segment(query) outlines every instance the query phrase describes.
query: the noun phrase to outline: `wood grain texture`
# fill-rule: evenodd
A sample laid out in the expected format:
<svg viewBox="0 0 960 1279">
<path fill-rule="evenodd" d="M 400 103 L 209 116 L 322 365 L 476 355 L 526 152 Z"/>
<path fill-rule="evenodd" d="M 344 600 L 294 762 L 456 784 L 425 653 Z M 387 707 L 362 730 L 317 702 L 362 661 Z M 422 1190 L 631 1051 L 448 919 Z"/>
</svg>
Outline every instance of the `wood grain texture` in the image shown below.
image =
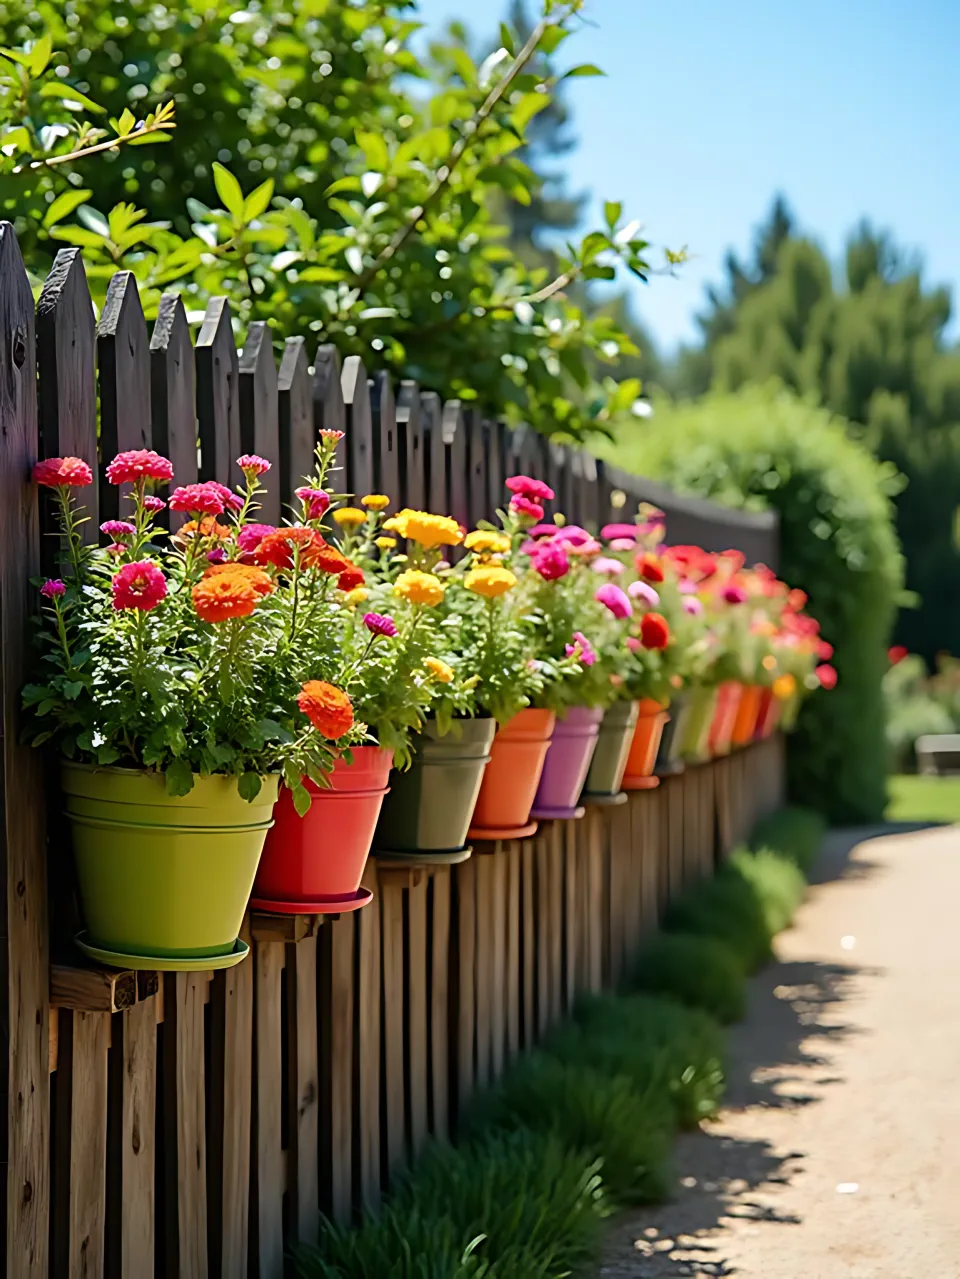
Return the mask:
<svg viewBox="0 0 960 1279">
<path fill-rule="evenodd" d="M 453 882 L 453 897 L 455 908 L 456 940 L 456 988 L 453 1020 L 456 1036 L 456 1105 L 458 1114 L 462 1113 L 474 1090 L 475 1076 L 474 1054 L 476 1009 L 475 989 L 476 917 L 476 858 L 455 867 Z"/>
<path fill-rule="evenodd" d="M 373 468 L 373 488 L 375 492 L 386 494 L 396 501 L 399 488 L 400 464 L 398 454 L 398 443 L 395 399 L 392 382 L 389 373 L 379 370 L 370 381 L 371 413 L 373 436 L 372 452 Z"/>
<path fill-rule="evenodd" d="M 108 1052 L 110 1040 L 110 1014 L 103 1012 L 64 1012 L 63 1053 L 57 1079 L 58 1132 L 56 1150 L 58 1170 L 56 1227 L 54 1237 L 54 1273 L 73 1279 L 91 1279 L 104 1273 L 106 1197 L 108 1078 Z"/>
<path fill-rule="evenodd" d="M 396 401 L 397 451 L 399 477 L 396 500 L 398 507 L 403 506 L 422 510 L 426 502 L 427 480 L 421 428 L 421 412 L 419 387 L 415 381 L 407 379 L 401 382 Z"/>
<path fill-rule="evenodd" d="M 122 1022 L 122 1056 L 119 1193 L 121 1279 L 147 1279 L 154 1274 L 155 1220 L 155 1172 L 157 1061 L 157 1012 L 154 1000 L 148 1000 L 117 1016 Z"/>
<path fill-rule="evenodd" d="M 447 493 L 443 513 L 448 514 L 466 526 L 469 522 L 467 479 L 467 457 L 466 430 L 462 408 L 459 401 L 448 401 L 443 405 L 442 432 L 446 453 Z"/>
<path fill-rule="evenodd" d="M 505 1045 L 506 1061 L 510 1062 L 519 1053 L 521 1038 L 522 977 L 520 936 L 521 932 L 521 892 L 522 858 L 521 844 L 516 840 L 506 844 L 506 945 L 505 949 L 506 987 L 506 1034 Z"/>
<path fill-rule="evenodd" d="M 425 876 L 419 883 L 407 889 L 406 932 L 405 944 L 406 960 L 406 1017 L 405 1036 L 406 1048 L 405 1077 L 408 1144 L 411 1156 L 415 1158 L 422 1148 L 428 1134 L 428 1033 L 427 902 L 429 882 Z"/>
<path fill-rule="evenodd" d="M 565 859 L 564 836 L 565 823 L 555 822 L 552 827 L 549 849 L 550 866 L 549 877 L 549 997 L 550 1001 L 549 1024 L 556 1024 L 563 1014 L 564 885 Z"/>
<path fill-rule="evenodd" d="M 356 1118 L 353 1144 L 356 1155 L 360 1202 L 371 1212 L 379 1205 L 381 1194 L 381 951 L 380 892 L 376 867 L 371 860 L 365 869 L 362 885 L 374 892 L 374 899 L 358 915 L 358 981 L 357 1094 L 354 1106 Z"/>
<path fill-rule="evenodd" d="M 284 1269 L 283 1202 L 284 1173 L 282 1147 L 282 1044 L 281 991 L 285 948 L 281 943 L 258 943 L 254 947 L 254 1146 L 254 1161 L 251 1180 L 252 1220 L 251 1244 L 259 1279 L 282 1279 Z"/>
<path fill-rule="evenodd" d="M 97 331 L 97 353 L 100 408 L 100 457 L 105 466 L 117 452 L 152 447 L 149 338 L 133 272 L 123 271 L 113 277 L 108 288 Z M 130 486 L 114 486 L 107 481 L 105 473 L 100 474 L 100 519 L 105 520 L 129 516 L 129 503 L 123 500 Z"/>
<path fill-rule="evenodd" d="M 492 1081 L 498 1080 L 504 1068 L 506 1032 L 506 1002 L 507 896 L 507 872 L 508 852 L 503 844 L 498 844 L 496 853 L 488 860 L 492 863 L 491 906 L 492 951 L 489 962 L 491 975 L 490 1024 L 490 1072 Z"/>
<path fill-rule="evenodd" d="M 430 949 L 429 953 L 430 977 L 429 1042 L 430 1061 L 429 1120 L 431 1135 L 441 1139 L 446 1138 L 449 1131 L 449 1079 L 451 1052 L 449 1007 L 451 958 L 450 919 L 451 872 L 448 867 L 437 868 L 431 878 L 429 904 Z"/>
<path fill-rule="evenodd" d="M 229 304 L 225 298 L 214 298 L 209 301 L 196 343 L 196 376 L 197 416 L 200 446 L 200 479 L 233 484 L 240 478 L 235 459 L 240 455 L 239 397 L 238 392 L 239 365 Z"/>
<path fill-rule="evenodd" d="M 521 1046 L 529 1050 L 537 1041 L 537 991 L 538 975 L 536 933 L 537 887 L 537 843 L 531 840 L 521 842 L 521 922 L 520 945 L 521 983 Z"/>
<path fill-rule="evenodd" d="M 333 1219 L 343 1222 L 350 1218 L 352 1203 L 353 1154 L 352 1149 L 352 1114 L 354 1102 L 354 966 L 356 922 L 351 914 L 322 928 L 320 939 L 322 959 L 319 967 L 321 1040 L 320 1067 L 322 1110 L 329 1121 L 321 1134 L 321 1191 L 324 1203 Z"/>
<path fill-rule="evenodd" d="M 536 954 L 536 1041 L 542 1039 L 550 1024 L 551 1014 L 550 975 L 551 945 L 550 913 L 551 897 L 550 885 L 551 873 L 551 837 L 546 833 L 537 838 L 535 843 L 536 877 L 536 894 L 534 927 Z"/>
<path fill-rule="evenodd" d="M 344 400 L 342 368 L 339 353 L 335 347 L 329 344 L 318 346 L 314 360 L 312 389 L 314 430 L 314 440 L 320 439 L 320 431 L 332 431 L 347 432 L 347 412 Z M 335 459 L 337 482 L 340 487 L 345 487 L 347 472 L 347 439 L 341 439 L 336 448 Z"/>
<path fill-rule="evenodd" d="M 563 1014 L 569 1014 L 572 1010 L 577 992 L 579 960 L 581 947 L 580 903 L 582 899 L 578 894 L 578 855 L 582 821 L 563 823 L 564 850 L 563 879 L 564 894 L 562 958 L 563 972 Z"/>
<path fill-rule="evenodd" d="M 7 1117 L 0 1167 L 6 1167 L 6 1273 L 27 1279 L 47 1274 L 50 1197 L 48 934 L 43 778 L 39 754 L 20 744 L 19 692 L 26 679 L 29 662 L 27 632 L 36 597 L 28 579 L 39 571 L 39 535 L 36 491 L 28 479 L 38 451 L 33 297 L 11 224 L 0 221 L 0 675 L 3 772 L 0 776 L 0 857 L 3 861 L 0 954 L 0 1026 L 8 1039 L 0 1058 L 0 1095 L 6 1098 Z"/>
<path fill-rule="evenodd" d="M 314 452 L 316 440 L 313 412 L 313 389 L 305 340 L 300 337 L 290 337 L 286 341 L 278 375 L 279 495 L 282 507 L 286 507 L 293 499 L 294 492 L 312 472 L 315 463 Z"/>
<path fill-rule="evenodd" d="M 317 938 L 315 934 L 287 946 L 285 977 L 287 997 L 287 1081 L 289 1150 L 288 1159 L 288 1195 L 287 1242 L 316 1242 L 319 1223 L 319 1084 L 317 998 Z"/>
<path fill-rule="evenodd" d="M 157 317 L 150 340 L 150 381 L 153 448 L 173 463 L 176 485 L 186 485 L 197 481 L 198 470 L 198 433 L 196 411 L 195 355 L 183 302 L 179 295 L 165 294 L 160 299 Z M 186 520 L 186 513 L 166 510 L 160 517 L 166 527 L 176 529 Z"/>
<path fill-rule="evenodd" d="M 382 1158 L 385 1185 L 395 1167 L 403 1162 L 405 1155 L 404 1067 L 405 1050 L 403 912 L 404 889 L 396 883 L 385 882 L 381 888 L 382 1006 L 382 1060 L 384 1105 L 381 1128 Z"/>
<path fill-rule="evenodd" d="M 244 345 L 238 357 L 239 441 L 241 453 L 260 455 L 273 463 L 270 470 L 259 478 L 263 490 L 257 495 L 260 506 L 259 517 L 266 523 L 279 524 L 281 509 L 281 484 L 279 459 L 278 378 L 272 343 L 272 330 L 264 321 L 255 321 L 250 325 Z M 238 473 L 232 473 L 231 482 L 236 484 L 242 478 Z"/>
<path fill-rule="evenodd" d="M 477 1088 L 487 1087 L 491 1077 L 491 1062 L 493 950 L 494 946 L 493 903 L 494 853 L 476 857 L 476 896 L 475 1003 L 475 1076 Z"/>
<path fill-rule="evenodd" d="M 444 408 L 439 396 L 433 392 L 420 392 L 420 426 L 424 466 L 423 487 L 425 504 L 428 510 L 447 513 L 450 509 L 447 470 L 447 449 L 444 437 Z"/>
<path fill-rule="evenodd" d="M 162 1081 L 164 1093 L 163 1155 L 165 1172 L 166 1269 L 184 1279 L 206 1279 L 208 1271 L 206 1139 L 204 1040 L 204 1006 L 208 976 L 203 973 L 167 973 L 164 977 L 164 1015 Z"/>
<path fill-rule="evenodd" d="M 599 993 L 602 987 L 602 961 L 604 922 L 603 908 L 604 814 L 595 808 L 588 810 L 585 819 L 585 872 L 586 934 L 585 938 L 583 988 L 593 993 Z"/>
<path fill-rule="evenodd" d="M 368 379 L 363 361 L 357 356 L 348 356 L 343 365 L 341 377 L 342 392 L 346 415 L 346 478 L 348 491 L 357 497 L 373 491 L 374 459 L 373 421 Z"/>
</svg>

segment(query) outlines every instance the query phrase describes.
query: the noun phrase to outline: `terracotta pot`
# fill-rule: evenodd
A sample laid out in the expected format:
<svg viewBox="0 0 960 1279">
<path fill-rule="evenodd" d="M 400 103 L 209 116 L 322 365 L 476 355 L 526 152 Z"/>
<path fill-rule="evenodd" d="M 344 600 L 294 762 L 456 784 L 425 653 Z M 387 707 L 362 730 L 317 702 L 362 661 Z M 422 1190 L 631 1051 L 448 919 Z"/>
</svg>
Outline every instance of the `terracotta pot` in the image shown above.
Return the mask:
<svg viewBox="0 0 960 1279">
<path fill-rule="evenodd" d="M 312 806 L 302 818 L 296 813 L 290 790 L 281 786 L 273 828 L 268 835 L 252 895 L 259 908 L 300 913 L 325 913 L 359 904 L 360 885 L 389 778 L 393 752 L 372 746 L 354 747 L 352 764 L 338 759 L 330 776 L 330 788 L 322 788 L 305 779 Z"/>
<path fill-rule="evenodd" d="M 663 730 L 668 718 L 667 703 L 661 703 L 651 699 L 641 699 L 638 704 L 638 718 L 626 765 L 623 781 L 623 789 L 639 789 L 646 785 L 645 780 L 652 777 Z"/>
<path fill-rule="evenodd" d="M 729 681 L 719 686 L 717 703 L 708 738 L 710 753 L 714 756 L 725 755 L 730 752 L 732 737 L 743 686 L 739 682 Z"/>
<path fill-rule="evenodd" d="M 531 815 L 539 819 L 570 819 L 583 814 L 578 804 L 596 747 L 603 710 L 597 707 L 573 706 L 557 718 L 548 752 L 546 756 Z"/>
<path fill-rule="evenodd" d="M 500 839 L 521 838 L 537 829 L 530 821 L 531 811 L 556 720 L 555 712 L 527 707 L 496 732 L 467 838 L 484 839 Z"/>
<path fill-rule="evenodd" d="M 761 702 L 761 697 L 765 690 L 760 685 L 743 685 L 732 730 L 732 743 L 741 746 L 752 741 L 756 731 Z"/>
<path fill-rule="evenodd" d="M 772 688 L 763 688 L 760 695 L 755 738 L 764 739 L 772 735 L 776 728 L 780 717 L 781 703 L 774 693 Z"/>
<path fill-rule="evenodd" d="M 601 722 L 596 746 L 584 788 L 584 796 L 610 796 L 619 793 L 636 726 L 639 704 L 635 701 L 617 701 L 607 709 Z"/>
</svg>

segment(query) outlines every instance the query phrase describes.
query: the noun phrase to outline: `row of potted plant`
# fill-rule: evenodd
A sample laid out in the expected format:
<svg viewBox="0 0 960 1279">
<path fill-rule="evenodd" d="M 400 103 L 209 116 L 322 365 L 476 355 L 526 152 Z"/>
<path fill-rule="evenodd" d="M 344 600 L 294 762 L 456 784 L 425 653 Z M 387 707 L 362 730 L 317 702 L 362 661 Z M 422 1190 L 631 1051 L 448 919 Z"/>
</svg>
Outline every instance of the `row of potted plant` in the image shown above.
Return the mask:
<svg viewBox="0 0 960 1279">
<path fill-rule="evenodd" d="M 626 788 L 654 785 L 658 750 L 662 770 L 771 733 L 778 717 L 788 724 L 803 693 L 834 681 L 826 647 L 799 594 L 736 554 L 663 546 L 664 518 L 652 509 L 595 534 L 545 514 L 553 492 L 535 477 L 513 476 L 498 522 L 467 531 L 449 516 L 392 507 L 389 495 L 365 494 L 354 504 L 336 492 L 334 459 L 341 432 L 323 431 L 315 463 L 282 527 L 258 523 L 258 496 L 271 461 L 249 454 L 237 460 L 244 482 L 234 490 L 213 481 L 177 486 L 170 461 L 147 449 L 120 453 L 105 474 L 122 491 L 123 517 L 100 525 L 106 545 L 91 545 L 75 495 L 95 480 L 88 464 L 73 457 L 39 462 L 33 476 L 55 502 L 61 529 L 60 577 L 40 581 L 37 678 L 23 690 L 30 742 L 57 748 L 86 927 L 77 944 L 99 961 L 124 967 L 211 968 L 237 963 L 247 952 L 238 932 L 247 903 L 274 912 L 343 912 L 370 900 L 360 884 L 367 855 L 455 861 L 469 855 L 469 840 L 524 838 L 541 820 L 576 817 L 586 795 L 602 803 Z"/>
</svg>

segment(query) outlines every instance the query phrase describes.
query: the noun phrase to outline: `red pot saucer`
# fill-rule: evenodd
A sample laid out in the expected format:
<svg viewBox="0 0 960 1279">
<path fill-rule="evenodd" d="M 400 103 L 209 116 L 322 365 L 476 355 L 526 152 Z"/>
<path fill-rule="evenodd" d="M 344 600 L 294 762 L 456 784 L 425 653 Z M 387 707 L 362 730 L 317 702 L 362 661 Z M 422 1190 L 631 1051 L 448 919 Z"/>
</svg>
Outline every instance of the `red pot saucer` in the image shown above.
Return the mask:
<svg viewBox="0 0 960 1279">
<path fill-rule="evenodd" d="M 625 791 L 633 791 L 652 790 L 659 786 L 660 782 L 659 776 L 639 776 L 635 777 L 625 777 L 622 782 L 622 786 Z"/>
<path fill-rule="evenodd" d="M 538 826 L 537 821 L 532 821 L 522 826 L 510 828 L 471 828 L 468 832 L 468 839 L 487 842 L 520 840 L 528 838 L 536 833 Z"/>
<path fill-rule="evenodd" d="M 373 892 L 369 889 L 360 887 L 355 893 L 325 900 L 303 901 L 283 901 L 261 898 L 251 898 L 249 905 L 251 909 L 267 913 L 306 915 L 320 915 L 345 913 L 355 911 L 369 904 L 373 897 Z"/>
<path fill-rule="evenodd" d="M 585 808 L 581 805 L 573 807 L 539 807 L 532 810 L 531 817 L 535 817 L 539 820 L 577 820 L 585 816 Z"/>
</svg>

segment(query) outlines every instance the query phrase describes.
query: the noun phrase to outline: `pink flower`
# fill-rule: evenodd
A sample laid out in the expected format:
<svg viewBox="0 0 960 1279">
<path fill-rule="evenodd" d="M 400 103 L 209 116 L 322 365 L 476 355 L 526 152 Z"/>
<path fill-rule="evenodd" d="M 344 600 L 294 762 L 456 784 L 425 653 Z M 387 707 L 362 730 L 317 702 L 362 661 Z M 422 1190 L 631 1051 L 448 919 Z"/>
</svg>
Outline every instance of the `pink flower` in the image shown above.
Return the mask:
<svg viewBox="0 0 960 1279">
<path fill-rule="evenodd" d="M 140 561 L 126 565 L 117 572 L 112 581 L 113 607 L 118 610 L 135 609 L 142 611 L 149 611 L 156 607 L 167 595 L 167 585 L 163 574 L 158 567 L 149 561 Z"/>
<path fill-rule="evenodd" d="M 597 655 L 591 643 L 582 632 L 577 631 L 573 632 L 573 643 L 566 645 L 565 652 L 567 656 L 577 658 L 583 666 L 592 666 L 596 661 Z"/>
<path fill-rule="evenodd" d="M 592 567 L 595 572 L 609 576 L 617 576 L 621 574 L 624 568 L 623 564 L 619 561 L 610 557 L 600 556 L 593 562 Z"/>
<path fill-rule="evenodd" d="M 174 471 L 172 463 L 152 450 L 140 449 L 120 452 L 106 468 L 106 477 L 111 484 L 133 483 L 141 479 L 150 479 L 160 482 L 168 482 L 173 479 Z"/>
<path fill-rule="evenodd" d="M 393 619 L 389 616 L 371 612 L 364 615 L 363 620 L 364 625 L 372 635 L 392 638 L 397 635 L 397 628 Z"/>
<path fill-rule="evenodd" d="M 104 522 L 100 526 L 100 531 L 106 535 L 111 536 L 114 540 L 135 535 L 136 529 L 134 525 L 128 521 L 118 520 L 109 520 Z"/>
<path fill-rule="evenodd" d="M 241 528 L 237 536 L 237 542 L 241 552 L 248 553 L 255 551 L 265 536 L 278 530 L 273 526 L 264 524 L 250 523 Z"/>
<path fill-rule="evenodd" d="M 219 492 L 210 484 L 192 484 L 176 488 L 169 499 L 170 510 L 183 511 L 193 514 L 219 515 L 224 511 L 224 501 Z"/>
<path fill-rule="evenodd" d="M 618 586 L 612 583 L 605 583 L 595 593 L 594 598 L 603 605 L 617 618 L 622 620 L 631 616 L 632 612 L 631 602 L 627 594 Z"/>
<path fill-rule="evenodd" d="M 125 543 L 115 542 L 108 545 L 105 549 L 108 554 L 118 557 L 122 555 L 128 550 Z"/>
<path fill-rule="evenodd" d="M 628 594 L 631 598 L 643 600 L 648 605 L 654 608 L 658 606 L 660 602 L 660 598 L 658 593 L 653 586 L 646 582 L 638 580 L 630 584 L 627 590 Z"/>
<path fill-rule="evenodd" d="M 604 540 L 619 539 L 630 540 L 631 546 L 636 539 L 638 534 L 638 530 L 636 524 L 617 523 L 613 523 L 604 526 L 601 530 L 601 536 Z"/>
<path fill-rule="evenodd" d="M 537 479 L 523 475 L 517 475 L 506 480 L 506 487 L 512 494 L 521 496 L 534 503 L 540 503 L 553 500 L 555 496 L 554 491 L 545 483 Z"/>
<path fill-rule="evenodd" d="M 704 610 L 702 602 L 695 596 L 690 595 L 683 599 L 682 605 L 685 612 L 692 616 L 701 616 Z"/>
<path fill-rule="evenodd" d="M 335 448 L 339 441 L 344 438 L 345 432 L 333 429 L 322 429 L 319 433 L 320 438 L 325 447 L 330 448 Z"/>
<path fill-rule="evenodd" d="M 243 499 L 236 492 L 214 480 L 204 482 L 204 486 L 218 494 L 225 510 L 239 511 L 244 505 Z"/>
<path fill-rule="evenodd" d="M 635 653 L 643 649 L 643 645 L 640 639 L 635 636 L 628 636 L 625 641 L 626 645 L 631 652 Z"/>
<path fill-rule="evenodd" d="M 631 551 L 635 548 L 633 539 L 623 538 L 615 538 L 610 541 L 609 545 L 610 549 L 617 552 Z"/>
<path fill-rule="evenodd" d="M 70 456 L 62 458 L 51 458 L 36 463 L 32 472 L 33 481 L 40 486 L 58 488 L 86 487 L 93 482 L 93 474 L 89 465 L 81 459 Z"/>
<path fill-rule="evenodd" d="M 551 581 L 556 580 L 566 575 L 570 568 L 570 562 L 565 549 L 555 541 L 537 543 L 531 555 L 531 566 L 544 580 Z"/>
<path fill-rule="evenodd" d="M 528 531 L 528 535 L 532 538 L 553 537 L 560 531 L 559 527 L 553 524 L 538 524 Z"/>
<path fill-rule="evenodd" d="M 681 594 L 696 594 L 699 585 L 691 579 L 685 578 L 678 583 L 678 588 Z"/>
<path fill-rule="evenodd" d="M 248 479 L 259 476 L 269 471 L 272 465 L 267 459 L 255 454 L 243 454 L 237 460 L 237 465 Z"/>
<path fill-rule="evenodd" d="M 543 507 L 535 502 L 522 495 L 511 498 L 510 508 L 515 514 L 531 519 L 535 522 L 542 520 L 544 513 Z"/>
<path fill-rule="evenodd" d="M 724 587 L 721 593 L 724 600 L 731 605 L 737 605 L 745 603 L 748 598 L 748 593 L 742 586 L 731 582 Z"/>
<path fill-rule="evenodd" d="M 835 688 L 838 680 L 838 675 L 836 670 L 832 665 L 826 664 L 822 664 L 817 666 L 814 673 L 819 681 L 821 687 L 828 690 Z"/>
<path fill-rule="evenodd" d="M 308 486 L 301 486 L 295 490 L 295 494 L 305 505 L 307 509 L 307 518 L 311 520 L 320 519 L 330 505 L 330 496 L 321 489 L 315 489 Z"/>
<path fill-rule="evenodd" d="M 47 599 L 53 599 L 64 596 L 66 589 L 66 585 L 61 579 L 47 579 L 40 588 L 40 594 Z"/>
<path fill-rule="evenodd" d="M 165 509 L 166 505 L 165 501 L 158 497 L 152 495 L 144 497 L 142 504 L 145 511 L 153 513 L 157 513 Z"/>
<path fill-rule="evenodd" d="M 213 549 L 206 553 L 206 560 L 212 564 L 218 564 L 226 562 L 227 558 L 226 552 L 220 547 Z"/>
<path fill-rule="evenodd" d="M 563 542 L 574 547 L 582 546 L 588 543 L 594 543 L 595 540 L 588 531 L 579 526 L 569 525 L 557 529 L 557 537 Z"/>
</svg>

